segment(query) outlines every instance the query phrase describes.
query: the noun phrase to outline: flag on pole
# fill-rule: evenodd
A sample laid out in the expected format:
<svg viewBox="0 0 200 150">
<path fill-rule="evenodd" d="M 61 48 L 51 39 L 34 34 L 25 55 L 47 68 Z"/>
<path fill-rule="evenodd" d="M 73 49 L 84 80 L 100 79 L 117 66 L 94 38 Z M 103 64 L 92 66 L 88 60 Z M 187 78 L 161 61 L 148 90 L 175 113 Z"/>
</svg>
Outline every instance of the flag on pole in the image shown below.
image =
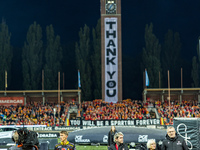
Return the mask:
<svg viewBox="0 0 200 150">
<path fill-rule="evenodd" d="M 146 70 L 145 69 L 145 74 L 146 82 L 146 86 L 149 86 L 149 78 Z"/>
<path fill-rule="evenodd" d="M 80 77 L 80 71 L 78 69 L 78 87 L 81 88 L 81 84 Z"/>
</svg>

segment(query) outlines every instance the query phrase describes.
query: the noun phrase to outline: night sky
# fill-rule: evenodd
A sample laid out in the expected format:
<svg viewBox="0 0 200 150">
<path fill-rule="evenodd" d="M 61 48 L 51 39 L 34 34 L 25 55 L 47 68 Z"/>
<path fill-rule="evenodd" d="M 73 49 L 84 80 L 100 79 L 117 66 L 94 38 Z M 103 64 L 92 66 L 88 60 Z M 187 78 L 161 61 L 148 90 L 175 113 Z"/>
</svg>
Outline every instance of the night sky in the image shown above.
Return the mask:
<svg viewBox="0 0 200 150">
<path fill-rule="evenodd" d="M 154 32 L 161 43 L 163 42 L 165 33 L 170 29 L 175 32 L 179 32 L 180 34 L 182 45 L 182 55 L 190 61 L 195 54 L 196 56 L 196 49 L 198 42 L 198 38 L 200 34 L 200 0 L 194 0 L 190 1 L 186 0 L 122 0 L 122 48 L 123 54 L 129 54 L 136 55 L 141 52 L 141 51 L 144 46 L 144 35 L 145 25 L 152 22 L 154 26 Z M 45 34 L 46 26 L 52 24 L 56 34 L 61 36 L 61 44 L 66 44 L 69 42 L 77 41 L 80 28 L 87 24 L 90 28 L 95 27 L 100 16 L 100 0 L 17 0 L 0 0 L 0 17 L 4 19 L 6 22 L 12 35 L 11 40 L 11 45 L 22 47 L 24 43 L 29 26 L 35 21 L 42 26 L 43 31 Z"/>
<path fill-rule="evenodd" d="M 182 45 L 182 55 L 190 60 L 196 53 L 196 49 L 198 42 L 198 38 L 200 34 L 200 0 L 194 0 L 190 1 L 186 0 L 122 0 L 122 48 L 123 54 L 129 54 L 136 55 L 141 51 L 144 46 L 144 35 L 145 25 L 152 22 L 154 26 L 154 32 L 162 44 L 165 33 L 170 29 L 175 32 L 179 32 L 180 34 Z M 91 28 L 96 26 L 97 21 L 100 17 L 100 0 L 77 0 L 73 1 L 67 0 L 17 0 L 2 0 L 0 3 L 0 17 L 4 19 L 6 22 L 12 35 L 11 40 L 11 45 L 22 47 L 24 43 L 29 26 L 35 21 L 42 26 L 43 31 L 45 34 L 46 26 L 52 24 L 57 35 L 60 35 L 62 44 L 65 44 L 69 42 L 73 42 L 78 40 L 78 30 L 86 24 Z"/>
</svg>

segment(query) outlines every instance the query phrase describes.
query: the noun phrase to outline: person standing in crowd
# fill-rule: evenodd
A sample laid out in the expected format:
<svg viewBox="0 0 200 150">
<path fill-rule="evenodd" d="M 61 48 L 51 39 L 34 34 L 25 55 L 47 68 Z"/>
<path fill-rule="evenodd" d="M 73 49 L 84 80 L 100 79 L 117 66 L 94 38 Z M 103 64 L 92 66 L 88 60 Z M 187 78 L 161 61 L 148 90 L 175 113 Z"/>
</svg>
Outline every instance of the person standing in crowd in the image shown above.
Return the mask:
<svg viewBox="0 0 200 150">
<path fill-rule="evenodd" d="M 122 132 L 117 132 L 114 136 L 114 144 L 111 145 L 108 150 L 129 150 L 128 146 L 124 143 L 123 138 L 124 136 Z"/>
<path fill-rule="evenodd" d="M 110 145 L 114 144 L 114 136 L 117 131 L 115 127 L 116 126 L 111 126 L 111 129 L 108 134 L 108 147 L 110 147 Z"/>
<path fill-rule="evenodd" d="M 154 139 L 150 139 L 149 141 L 148 139 L 147 145 L 147 149 L 150 150 L 157 150 L 156 145 L 156 143 Z"/>
<path fill-rule="evenodd" d="M 68 132 L 66 131 L 61 131 L 60 134 L 61 143 L 59 143 L 56 145 L 55 146 L 54 150 L 60 150 L 65 149 L 76 150 L 76 148 L 74 144 L 75 143 L 69 143 L 71 142 L 67 141 L 68 136 Z"/>
<path fill-rule="evenodd" d="M 167 128 L 167 133 L 166 138 L 163 142 L 162 147 L 161 149 L 164 150 L 188 150 L 188 146 L 186 144 L 184 139 L 177 135 L 174 127 L 171 126 Z"/>
</svg>

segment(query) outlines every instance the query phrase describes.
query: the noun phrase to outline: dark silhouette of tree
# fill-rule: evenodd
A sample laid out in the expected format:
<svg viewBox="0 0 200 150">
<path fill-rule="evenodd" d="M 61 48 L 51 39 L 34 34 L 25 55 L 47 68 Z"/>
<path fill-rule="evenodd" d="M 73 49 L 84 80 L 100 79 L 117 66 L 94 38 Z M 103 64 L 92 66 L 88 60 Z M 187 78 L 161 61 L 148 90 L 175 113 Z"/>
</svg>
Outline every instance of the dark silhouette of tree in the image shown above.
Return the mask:
<svg viewBox="0 0 200 150">
<path fill-rule="evenodd" d="M 11 63 L 13 55 L 12 47 L 11 46 L 10 42 L 11 34 L 8 29 L 8 27 L 4 21 L 2 21 L 2 23 L 0 25 L 0 65 L 1 63 L 0 70 L 0 75 L 1 73 L 0 80 L 0 90 L 5 90 L 5 81 L 6 83 L 5 76 L 5 71 L 7 71 L 7 85 L 10 85 L 11 77 Z M 14 59 L 13 61 L 15 61 Z"/>
<path fill-rule="evenodd" d="M 82 94 L 81 92 L 82 100 L 86 101 L 88 100 L 92 100 L 92 83 L 91 66 L 91 54 L 90 37 L 90 30 L 88 26 L 86 25 L 85 24 L 84 28 L 80 28 L 79 35 L 79 42 L 77 42 L 75 46 L 76 56 L 77 67 L 80 71 L 81 85 Z"/>
<path fill-rule="evenodd" d="M 170 87 L 174 87 L 175 88 L 180 87 L 181 76 L 181 62 L 182 62 L 180 54 L 181 50 L 181 45 L 179 33 L 173 33 L 173 31 L 169 29 L 165 36 L 165 40 L 163 46 L 162 45 L 161 58 L 163 74 L 163 87 L 167 87 L 168 85 L 168 79 L 167 72 L 169 69 L 170 73 Z M 176 80 L 179 78 L 180 80 Z"/>
<path fill-rule="evenodd" d="M 94 98 L 97 99 L 101 99 L 102 95 L 101 94 L 102 90 L 101 89 L 101 21 L 99 18 L 97 25 L 95 29 L 93 29 L 93 53 L 91 58 L 92 62 L 92 75 L 93 73 L 92 80 L 93 86 L 92 90 L 93 88 Z"/>
<path fill-rule="evenodd" d="M 62 65 L 62 69 L 64 73 L 64 84 L 65 82 L 64 87 L 66 89 L 73 89 L 77 88 L 77 68 L 76 64 L 75 47 L 75 43 L 73 42 L 74 43 L 69 43 L 66 45 L 62 46 L 63 48 L 63 54 Z"/>
<path fill-rule="evenodd" d="M 191 76 L 193 81 L 192 86 L 193 87 L 199 87 L 199 64 L 196 56 L 194 56 L 192 60 L 192 69 Z"/>
<path fill-rule="evenodd" d="M 199 87 L 199 83 L 200 71 L 199 72 L 200 68 L 199 64 L 200 60 L 200 47 L 199 49 L 200 45 L 198 43 L 197 48 L 197 58 L 195 55 L 192 59 L 192 69 L 191 73 L 192 81 L 192 87 Z"/>
<path fill-rule="evenodd" d="M 26 41 L 24 44 L 23 50 L 22 53 L 22 61 L 23 79 L 23 88 L 26 90 L 36 90 L 41 89 L 41 84 L 42 60 L 42 52 L 43 48 L 42 35 L 42 30 L 40 26 L 40 25 L 35 22 L 31 25 L 30 26 L 28 30 Z"/>
<path fill-rule="evenodd" d="M 49 26 L 47 26 L 46 29 L 47 45 L 45 53 L 45 58 L 44 75 L 44 89 L 51 90 L 59 89 L 58 88 L 58 72 L 60 71 L 61 76 L 62 75 L 61 68 L 62 54 L 62 50 L 60 42 L 60 36 L 56 36 L 55 38 L 53 26 L 51 25 Z"/>
<path fill-rule="evenodd" d="M 150 25 L 146 25 L 145 30 L 145 48 L 143 48 L 142 61 L 142 69 L 143 71 L 145 67 L 147 70 L 150 82 L 150 83 L 149 87 L 156 88 L 160 87 L 159 86 L 159 71 L 162 71 L 161 68 L 160 56 L 161 46 L 159 43 L 159 41 L 155 35 L 153 33 L 153 24 L 151 23 Z"/>
</svg>

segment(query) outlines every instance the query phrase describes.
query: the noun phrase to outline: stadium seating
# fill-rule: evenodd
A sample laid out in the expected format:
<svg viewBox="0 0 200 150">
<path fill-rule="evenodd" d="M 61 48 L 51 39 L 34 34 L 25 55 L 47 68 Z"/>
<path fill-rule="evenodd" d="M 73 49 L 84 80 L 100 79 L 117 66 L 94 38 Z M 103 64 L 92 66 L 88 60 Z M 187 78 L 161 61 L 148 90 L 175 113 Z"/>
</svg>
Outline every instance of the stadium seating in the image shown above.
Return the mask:
<svg viewBox="0 0 200 150">
<path fill-rule="evenodd" d="M 81 117 L 86 120 L 110 120 L 131 119 L 145 119 L 160 118 L 162 125 L 168 125 L 173 124 L 173 117 L 188 117 L 186 118 L 194 117 L 200 117 L 199 109 L 197 101 L 182 101 L 181 104 L 178 100 L 170 102 L 170 108 L 167 100 L 163 102 L 160 101 L 148 100 L 145 103 L 140 100 L 132 100 L 130 99 L 124 100 L 115 104 L 113 103 L 108 103 L 104 101 L 98 99 L 91 101 L 85 101 L 81 103 L 81 108 L 73 102 L 69 103 L 63 103 L 59 105 L 55 104 L 51 104 L 47 103 L 44 105 L 37 103 L 28 104 L 25 106 L 0 106 L 0 125 L 23 125 L 21 124 L 29 125 L 33 125 L 37 124 L 51 126 L 67 126 L 67 119 L 69 119 L 70 108 L 77 108 L 77 118 Z M 55 107 L 56 108 L 55 117 L 53 110 Z M 153 112 L 149 110 L 156 110 L 156 113 Z M 54 121 L 54 116 L 55 118 L 55 124 Z"/>
</svg>

